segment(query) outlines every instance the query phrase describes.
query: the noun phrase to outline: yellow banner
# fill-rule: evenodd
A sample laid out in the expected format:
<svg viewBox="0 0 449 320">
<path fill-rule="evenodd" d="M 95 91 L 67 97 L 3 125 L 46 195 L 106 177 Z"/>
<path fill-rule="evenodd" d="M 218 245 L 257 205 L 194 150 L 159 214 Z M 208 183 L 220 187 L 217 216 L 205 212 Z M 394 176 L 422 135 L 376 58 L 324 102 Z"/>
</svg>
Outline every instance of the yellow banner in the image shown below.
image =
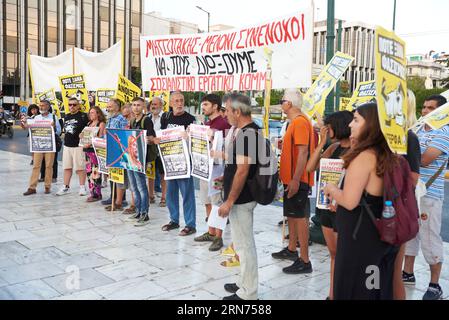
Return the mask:
<svg viewBox="0 0 449 320">
<path fill-rule="evenodd" d="M 418 123 L 422 124 L 423 122 L 430 126 L 432 129 L 437 130 L 443 127 L 444 126 L 449 124 L 449 103 L 446 103 L 419 120 Z"/>
<path fill-rule="evenodd" d="M 107 104 L 111 98 L 113 98 L 116 94 L 116 93 L 115 89 L 98 89 L 96 92 L 96 96 L 95 105 L 99 107 L 104 110 L 107 108 Z"/>
<path fill-rule="evenodd" d="M 361 82 L 358 85 L 351 98 L 346 110 L 351 111 L 358 108 L 361 105 L 368 102 L 372 102 L 376 101 L 376 84 L 374 80 L 373 81 Z"/>
<path fill-rule="evenodd" d="M 59 100 L 57 100 L 54 89 L 50 89 L 42 93 L 36 94 L 36 98 L 37 102 L 39 102 L 43 100 L 46 100 L 50 102 L 53 110 L 53 113 L 59 118 L 61 118 L 61 115 L 59 105 Z"/>
<path fill-rule="evenodd" d="M 406 126 L 407 108 L 407 84 L 406 80 L 407 70 L 407 64 L 405 42 L 393 33 L 379 27 L 376 30 L 375 49 L 376 71 L 376 93 L 379 117 L 381 128 L 384 135 L 392 152 L 400 154 L 406 154 L 407 150 L 407 130 Z"/>
<path fill-rule="evenodd" d="M 119 73 L 118 88 L 117 86 L 116 97 L 117 99 L 124 103 L 132 102 L 132 100 L 136 97 L 140 97 L 141 95 L 141 89 L 124 76 L 120 74 Z"/>
<path fill-rule="evenodd" d="M 70 114 L 69 109 L 68 102 L 70 98 L 76 98 L 79 102 L 81 107 L 80 111 L 83 112 L 88 113 L 90 109 L 89 101 L 89 97 L 84 78 L 84 74 L 73 75 L 63 76 L 59 77 L 60 81 L 63 102 L 64 106 L 65 114 Z"/>
<path fill-rule="evenodd" d="M 169 107 L 170 91 L 150 91 L 149 94 L 149 98 L 150 104 L 154 97 L 158 97 L 162 99 L 163 101 L 163 110 L 164 112 L 168 112 L 169 111 Z M 150 110 L 147 111 L 150 112 Z"/>
<path fill-rule="evenodd" d="M 146 172 L 146 176 L 151 179 L 155 179 L 156 175 L 155 166 L 155 161 L 152 161 L 147 164 Z"/>
<path fill-rule="evenodd" d="M 308 90 L 304 96 L 303 110 L 309 117 L 313 117 L 318 112 L 322 117 L 324 113 L 326 98 L 333 89 L 338 81 L 343 75 L 351 64 L 354 58 L 346 54 L 337 51 L 336 53 L 330 62 L 324 68 L 316 80 Z"/>
<path fill-rule="evenodd" d="M 124 169 L 120 168 L 109 168 L 109 180 L 116 183 L 124 184 L 124 177 L 125 173 Z"/>
<path fill-rule="evenodd" d="M 345 111 L 343 110 L 353 111 L 349 109 L 349 104 L 351 99 L 349 98 L 344 97 L 340 98 L 340 104 L 339 111 Z"/>
</svg>

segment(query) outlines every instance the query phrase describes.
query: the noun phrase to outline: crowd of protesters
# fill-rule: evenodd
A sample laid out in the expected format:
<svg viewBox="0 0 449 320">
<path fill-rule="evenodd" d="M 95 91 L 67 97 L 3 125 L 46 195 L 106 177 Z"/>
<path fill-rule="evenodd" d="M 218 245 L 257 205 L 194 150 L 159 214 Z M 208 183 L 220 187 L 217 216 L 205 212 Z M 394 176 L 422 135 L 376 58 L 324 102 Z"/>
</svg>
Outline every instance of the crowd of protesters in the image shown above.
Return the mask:
<svg viewBox="0 0 449 320">
<path fill-rule="evenodd" d="M 280 150 L 279 180 L 283 187 L 283 214 L 288 224 L 288 246 L 272 254 L 273 259 L 289 260 L 293 263 L 282 271 L 291 275 L 313 273 L 313 258 L 309 254 L 309 220 L 311 212 L 309 192 L 315 184 L 314 177 L 321 159 L 342 159 L 346 170 L 345 177 L 340 186 L 329 184 L 325 187 L 325 193 L 332 202 L 330 210 L 319 210 L 322 228 L 330 258 L 330 283 L 328 300 L 362 299 L 402 300 L 406 298 L 404 287 L 415 283 L 414 262 L 420 248 L 430 268 L 430 281 L 423 300 L 438 300 L 443 294 L 439 282 L 443 259 L 443 242 L 440 235 L 444 192 L 444 174 L 449 154 L 449 125 L 435 131 L 426 124 L 408 133 L 408 148 L 406 158 L 410 168 L 414 188 L 427 183 L 427 193 L 417 199 L 420 210 L 419 231 L 415 239 L 398 246 L 382 241 L 374 222 L 364 216 L 364 206 L 368 206 L 376 218 L 380 218 L 385 205 L 383 176 L 393 170 L 399 156 L 391 152 L 380 126 L 376 103 L 366 103 L 352 112 L 340 111 L 313 122 L 302 110 L 303 100 L 299 90 L 287 89 L 280 103 L 289 124 L 276 147 Z M 197 232 L 196 192 L 209 217 L 213 206 L 219 206 L 218 215 L 229 218 L 233 243 L 224 248 L 222 230 L 209 227 L 206 233 L 193 239 L 198 242 L 210 242 L 209 251 L 218 251 L 223 248 L 223 254 L 231 256 L 224 266 L 240 266 L 238 282 L 225 284 L 225 290 L 232 294 L 225 300 L 252 300 L 258 298 L 258 262 L 253 226 L 257 202 L 247 183 L 257 175 L 258 156 L 257 147 L 263 135 L 256 133 L 261 129 L 253 121 L 250 97 L 236 93 L 228 94 L 221 98 L 213 93 L 203 97 L 201 103 L 202 113 L 208 119 L 203 124 L 208 125 L 213 132 L 220 131 L 225 141 L 223 150 L 213 152 L 214 166 L 224 160 L 224 175 L 214 182 L 222 187 L 222 192 L 210 197 L 210 184 L 201 182 L 199 191 L 195 191 L 193 177 L 165 181 L 162 161 L 155 147 L 147 149 L 147 160 L 154 158 L 156 177 L 148 179 L 145 174 L 127 170 L 124 183 L 112 188 L 108 199 L 103 199 L 104 176 L 98 172 L 98 161 L 91 145 L 79 146 L 80 134 L 85 127 L 98 127 L 98 137 L 104 137 L 106 129 L 142 129 L 147 131 L 146 143 L 150 146 L 159 145 L 158 130 L 181 126 L 187 130 L 191 124 L 201 122 L 186 110 L 182 92 L 173 92 L 170 97 L 170 111 L 162 112 L 164 101 L 157 96 L 147 103 L 145 99 L 137 97 L 130 104 L 122 106 L 118 100 L 110 99 L 105 114 L 99 107 L 92 107 L 88 114 L 80 112 L 80 104 L 76 98 L 69 99 L 70 114 L 65 115 L 62 126 L 52 113 L 50 103 L 44 101 L 30 107 L 28 117 L 52 121 L 57 136 L 64 134 L 62 154 L 64 175 L 63 187 L 55 194 L 61 197 L 70 193 L 73 170 L 79 177 L 79 196 L 88 195 L 87 202 L 101 201 L 106 210 L 123 211 L 136 226 L 143 226 L 151 222 L 150 204 L 156 203 L 156 191 L 161 193 L 159 206 L 168 208 L 169 220 L 161 229 L 165 232 L 180 228 L 179 194 L 181 194 L 185 225 L 179 232 L 179 236 L 188 236 Z M 46 194 L 51 193 L 51 184 L 56 181 L 57 153 L 35 153 L 32 158 L 33 170 L 25 196 L 35 194 L 41 172 Z M 425 99 L 422 111 L 423 117 L 446 103 L 446 99 L 438 94 Z M 408 130 L 416 124 L 416 108 L 414 94 L 408 91 Z M 367 285 L 367 268 L 373 266 L 379 270 L 379 285 L 373 288 Z M 131 205 L 127 209 L 126 191 L 129 187 L 132 196 Z M 247 137 L 255 133 L 256 145 L 249 144 Z M 22 127 L 27 128 L 26 121 L 22 121 Z"/>
</svg>

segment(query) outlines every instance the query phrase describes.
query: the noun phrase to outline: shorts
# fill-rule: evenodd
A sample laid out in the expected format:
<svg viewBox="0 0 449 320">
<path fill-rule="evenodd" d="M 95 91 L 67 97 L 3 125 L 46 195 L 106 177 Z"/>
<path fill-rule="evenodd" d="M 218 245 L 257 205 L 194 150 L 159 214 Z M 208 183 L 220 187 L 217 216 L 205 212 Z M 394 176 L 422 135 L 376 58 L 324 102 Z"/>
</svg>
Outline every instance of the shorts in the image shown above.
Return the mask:
<svg viewBox="0 0 449 320">
<path fill-rule="evenodd" d="M 310 218 L 310 207 L 309 192 L 310 188 L 306 183 L 301 183 L 299 190 L 292 198 L 288 199 L 287 196 L 288 192 L 284 192 L 283 203 L 283 213 L 284 217 L 291 218 Z M 287 185 L 284 185 L 284 190 L 287 188 Z"/>
<path fill-rule="evenodd" d="M 73 169 L 76 171 L 84 171 L 85 169 L 85 155 L 83 151 L 83 147 L 70 147 L 64 146 L 63 149 L 63 169 Z"/>
<path fill-rule="evenodd" d="M 210 204 L 214 205 L 218 205 L 222 203 L 221 192 L 215 194 L 211 197 L 208 196 L 209 192 L 209 182 L 202 180 L 200 180 L 200 190 L 199 197 L 202 204 L 206 205 L 210 205 Z"/>
<path fill-rule="evenodd" d="M 336 213 L 328 210 L 324 210 L 316 208 L 316 213 L 319 213 L 320 215 L 320 220 L 321 226 L 331 229 L 333 229 L 334 232 L 337 232 L 336 221 Z"/>
</svg>

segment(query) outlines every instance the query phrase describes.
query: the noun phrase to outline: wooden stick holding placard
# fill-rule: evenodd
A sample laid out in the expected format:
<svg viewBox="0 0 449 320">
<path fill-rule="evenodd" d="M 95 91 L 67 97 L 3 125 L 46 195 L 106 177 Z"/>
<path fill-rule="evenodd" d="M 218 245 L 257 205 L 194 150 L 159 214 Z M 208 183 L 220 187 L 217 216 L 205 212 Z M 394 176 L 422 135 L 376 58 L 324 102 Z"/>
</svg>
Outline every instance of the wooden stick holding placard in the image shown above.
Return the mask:
<svg viewBox="0 0 449 320">
<path fill-rule="evenodd" d="M 114 195 L 116 198 L 115 192 L 116 186 L 116 182 L 113 182 L 112 189 L 112 193 L 111 200 L 112 198 L 111 208 L 111 212 L 113 212 L 115 208 L 115 200 Z"/>
</svg>

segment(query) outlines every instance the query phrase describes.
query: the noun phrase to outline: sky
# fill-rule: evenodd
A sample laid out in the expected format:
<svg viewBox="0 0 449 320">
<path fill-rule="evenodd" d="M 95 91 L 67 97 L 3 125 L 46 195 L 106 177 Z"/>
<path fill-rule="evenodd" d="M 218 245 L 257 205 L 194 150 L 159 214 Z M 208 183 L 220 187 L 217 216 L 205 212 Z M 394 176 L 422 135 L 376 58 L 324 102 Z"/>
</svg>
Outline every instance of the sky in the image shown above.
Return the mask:
<svg viewBox="0 0 449 320">
<path fill-rule="evenodd" d="M 292 13 L 311 0 L 191 0 L 145 0 L 145 12 L 158 11 L 164 17 L 177 19 L 198 24 L 200 29 L 207 30 L 207 14 L 196 8 L 197 5 L 210 12 L 211 24 L 224 24 L 236 27 L 242 27 L 257 24 Z M 425 54 L 432 50 L 439 52 L 444 51 L 449 53 L 449 0 L 397 0 L 396 33 L 407 42 L 407 54 Z M 335 18 L 349 21 L 358 21 L 373 25 L 379 25 L 391 31 L 393 20 L 393 8 L 394 0 L 335 0 L 336 6 Z M 325 20 L 327 15 L 327 0 L 315 0 L 315 21 Z"/>
</svg>

